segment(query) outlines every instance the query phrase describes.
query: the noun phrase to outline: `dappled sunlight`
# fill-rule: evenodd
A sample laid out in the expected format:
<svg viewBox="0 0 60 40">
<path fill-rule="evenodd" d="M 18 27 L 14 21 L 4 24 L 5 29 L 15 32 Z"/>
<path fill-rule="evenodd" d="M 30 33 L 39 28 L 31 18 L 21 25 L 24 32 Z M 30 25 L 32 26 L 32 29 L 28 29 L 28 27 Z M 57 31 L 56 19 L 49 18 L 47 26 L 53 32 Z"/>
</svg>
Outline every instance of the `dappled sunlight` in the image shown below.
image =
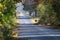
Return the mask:
<svg viewBox="0 0 60 40">
<path fill-rule="evenodd" d="M 0 40 L 53 40 L 51 39 L 56 40 L 60 40 L 60 0 L 0 0 Z"/>
</svg>

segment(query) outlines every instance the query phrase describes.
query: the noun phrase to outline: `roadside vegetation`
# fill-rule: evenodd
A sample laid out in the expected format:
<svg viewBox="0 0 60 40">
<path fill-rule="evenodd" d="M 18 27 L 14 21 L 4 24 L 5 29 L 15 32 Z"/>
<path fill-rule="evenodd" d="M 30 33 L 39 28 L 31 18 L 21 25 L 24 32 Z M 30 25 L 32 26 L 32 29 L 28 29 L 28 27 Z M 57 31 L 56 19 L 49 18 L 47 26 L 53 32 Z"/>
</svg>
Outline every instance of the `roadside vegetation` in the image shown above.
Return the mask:
<svg viewBox="0 0 60 40">
<path fill-rule="evenodd" d="M 13 31 L 16 27 L 16 19 L 15 15 L 16 11 L 15 13 L 16 8 L 15 5 L 15 1 L 13 0 L 0 0 L 0 40 L 12 40 L 13 34 L 14 34 Z"/>
<path fill-rule="evenodd" d="M 39 1 L 41 2 L 39 2 L 37 7 L 39 16 L 39 20 L 40 19 L 38 23 L 37 24 L 47 25 L 52 27 L 53 28 L 60 28 L 60 0 L 42 0 L 44 1 L 40 0 Z"/>
<path fill-rule="evenodd" d="M 12 40 L 13 36 L 14 34 L 15 36 L 15 32 L 13 32 L 16 27 L 16 17 L 15 13 L 16 15 L 15 9 L 16 11 L 16 7 L 15 4 L 17 0 L 0 0 L 0 40 Z M 35 5 L 38 5 L 34 7 L 37 7 L 39 16 L 39 22 L 36 24 L 47 25 L 53 28 L 60 28 L 60 0 L 40 0 L 36 1 L 39 2 Z"/>
</svg>

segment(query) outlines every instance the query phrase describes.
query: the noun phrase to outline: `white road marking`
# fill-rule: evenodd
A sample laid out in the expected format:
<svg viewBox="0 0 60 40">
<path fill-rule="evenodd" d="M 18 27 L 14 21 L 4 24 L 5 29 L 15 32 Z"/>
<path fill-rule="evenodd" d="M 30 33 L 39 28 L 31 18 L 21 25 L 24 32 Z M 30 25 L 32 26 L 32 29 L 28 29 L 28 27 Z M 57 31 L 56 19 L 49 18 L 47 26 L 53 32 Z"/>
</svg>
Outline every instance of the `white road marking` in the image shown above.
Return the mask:
<svg viewBox="0 0 60 40">
<path fill-rule="evenodd" d="M 60 35 L 57 34 L 53 35 L 55 34 L 50 34 L 48 35 L 32 35 L 22 36 L 18 36 L 18 38 L 30 37 L 40 37 L 51 36 L 60 36 Z"/>
</svg>

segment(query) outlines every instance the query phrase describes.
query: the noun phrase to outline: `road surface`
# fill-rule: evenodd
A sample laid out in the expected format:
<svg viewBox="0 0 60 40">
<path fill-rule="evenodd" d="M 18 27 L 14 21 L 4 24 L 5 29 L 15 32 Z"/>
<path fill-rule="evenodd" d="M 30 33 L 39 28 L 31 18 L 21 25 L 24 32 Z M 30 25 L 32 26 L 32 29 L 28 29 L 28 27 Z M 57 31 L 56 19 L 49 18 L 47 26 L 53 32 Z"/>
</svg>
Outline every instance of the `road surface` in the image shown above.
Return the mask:
<svg viewBox="0 0 60 40">
<path fill-rule="evenodd" d="M 33 22 L 32 22 L 30 17 L 26 16 L 23 12 L 22 14 L 18 14 L 20 15 L 16 18 L 19 20 L 18 29 L 18 40 L 60 40 L 60 29 L 49 29 L 40 25 L 33 25 Z"/>
</svg>

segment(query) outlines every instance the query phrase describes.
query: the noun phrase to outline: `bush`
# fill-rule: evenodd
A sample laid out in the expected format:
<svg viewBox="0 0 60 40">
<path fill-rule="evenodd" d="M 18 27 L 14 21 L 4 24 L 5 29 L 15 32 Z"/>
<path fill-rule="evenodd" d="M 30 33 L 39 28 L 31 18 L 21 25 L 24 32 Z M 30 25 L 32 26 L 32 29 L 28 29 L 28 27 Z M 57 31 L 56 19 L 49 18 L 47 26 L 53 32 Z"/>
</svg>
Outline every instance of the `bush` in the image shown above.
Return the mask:
<svg viewBox="0 0 60 40">
<path fill-rule="evenodd" d="M 59 6 L 56 2 L 55 3 L 48 3 L 48 2 L 47 3 L 46 2 L 40 3 L 37 8 L 38 8 L 38 12 L 40 16 L 40 21 L 38 22 L 39 24 L 45 24 L 45 25 L 57 26 L 60 25 L 60 16 L 59 16 L 60 15 L 59 13 L 60 13 L 60 11 L 59 11 L 60 8 L 58 9 Z M 56 5 L 54 6 L 54 5 Z M 56 3 L 56 4 L 55 3 Z M 57 6 L 56 6 L 57 5 Z M 57 11 L 58 10 L 58 11 Z"/>
<path fill-rule="evenodd" d="M 15 11 L 16 7 L 15 6 L 15 1 L 13 0 L 0 0 L 0 25 L 1 23 L 0 27 L 1 25 L 1 30 L 0 30 L 2 34 L 4 40 L 11 40 L 9 39 L 13 36 L 10 35 L 12 35 L 12 31 L 16 26 L 16 22 Z M 0 35 L 1 35 L 1 34 L 0 33 Z"/>
</svg>

